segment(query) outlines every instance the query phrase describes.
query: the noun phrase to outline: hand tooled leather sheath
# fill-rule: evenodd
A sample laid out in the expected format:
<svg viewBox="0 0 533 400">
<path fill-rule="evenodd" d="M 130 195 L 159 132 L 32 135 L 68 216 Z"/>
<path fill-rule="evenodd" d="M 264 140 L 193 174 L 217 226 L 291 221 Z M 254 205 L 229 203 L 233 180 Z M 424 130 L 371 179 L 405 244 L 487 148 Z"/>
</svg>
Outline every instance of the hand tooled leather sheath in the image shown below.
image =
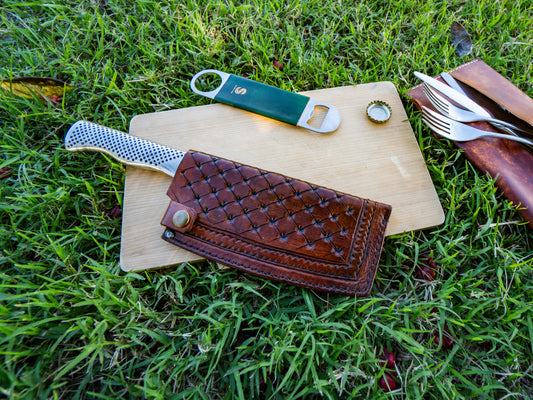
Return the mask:
<svg viewBox="0 0 533 400">
<path fill-rule="evenodd" d="M 161 224 L 167 228 L 163 236 L 164 240 L 214 261 L 263 277 L 308 288 L 350 295 L 368 295 L 372 287 L 383 245 L 385 230 L 391 210 L 389 205 L 352 196 L 277 174 L 190 150 L 181 162 L 167 193 L 171 200 Z"/>
</svg>

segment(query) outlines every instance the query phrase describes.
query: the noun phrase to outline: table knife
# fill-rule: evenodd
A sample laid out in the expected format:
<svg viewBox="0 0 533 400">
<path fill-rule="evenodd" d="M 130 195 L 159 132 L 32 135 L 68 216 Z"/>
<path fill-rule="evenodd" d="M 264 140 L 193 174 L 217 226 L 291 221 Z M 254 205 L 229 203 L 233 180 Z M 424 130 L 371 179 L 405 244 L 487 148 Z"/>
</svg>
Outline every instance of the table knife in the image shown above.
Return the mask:
<svg viewBox="0 0 533 400">
<path fill-rule="evenodd" d="M 462 107 L 470 111 L 478 114 L 484 117 L 490 118 L 493 116 L 491 114 L 478 104 L 468 97 L 449 86 L 437 80 L 422 73 L 415 71 L 414 75 L 421 80 L 430 86 L 442 93 Z"/>
<path fill-rule="evenodd" d="M 459 84 L 451 74 L 447 72 L 441 72 L 440 76 L 449 86 L 456 90 L 463 95 L 468 97 L 468 96 L 464 90 L 463 90 Z"/>
</svg>

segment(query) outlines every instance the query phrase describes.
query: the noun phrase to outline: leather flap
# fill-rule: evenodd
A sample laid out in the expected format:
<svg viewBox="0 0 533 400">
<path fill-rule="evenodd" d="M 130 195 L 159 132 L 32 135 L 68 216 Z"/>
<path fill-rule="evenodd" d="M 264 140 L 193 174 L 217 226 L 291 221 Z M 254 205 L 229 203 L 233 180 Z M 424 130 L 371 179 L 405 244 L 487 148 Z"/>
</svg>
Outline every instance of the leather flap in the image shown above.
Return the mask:
<svg viewBox="0 0 533 400">
<path fill-rule="evenodd" d="M 476 58 L 470 62 L 462 65 L 452 71 L 451 74 L 457 79 L 480 92 L 520 119 L 526 122 L 533 128 L 533 100 L 516 86 L 480 59 Z M 471 73 L 474 69 L 475 74 Z"/>
<path fill-rule="evenodd" d="M 195 222 L 197 217 L 197 213 L 194 209 L 187 207 L 174 201 L 171 201 L 161 223 L 163 225 L 170 229 L 179 231 L 180 232 L 186 232 L 190 230 Z"/>
</svg>

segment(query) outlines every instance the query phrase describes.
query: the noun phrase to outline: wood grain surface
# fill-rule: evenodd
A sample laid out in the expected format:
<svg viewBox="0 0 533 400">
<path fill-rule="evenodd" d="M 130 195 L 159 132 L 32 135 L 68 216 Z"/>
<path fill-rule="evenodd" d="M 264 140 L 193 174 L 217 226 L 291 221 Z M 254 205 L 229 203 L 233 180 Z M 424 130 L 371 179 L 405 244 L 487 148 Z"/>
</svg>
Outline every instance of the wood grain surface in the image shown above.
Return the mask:
<svg viewBox="0 0 533 400">
<path fill-rule="evenodd" d="M 305 92 L 301 93 L 335 106 L 341 114 L 342 122 L 334 133 L 320 134 L 221 104 L 215 104 L 140 115 L 133 118 L 130 125 L 130 134 L 181 150 L 197 150 L 296 178 L 354 195 L 390 204 L 393 212 L 386 233 L 390 235 L 436 226 L 444 221 L 443 211 L 396 88 L 389 81 Z M 126 271 L 160 268 L 201 259 L 194 254 L 171 245 L 160 239 L 164 229 L 159 223 L 170 201 L 165 194 L 172 178 L 163 174 L 127 166 L 125 184 L 120 266 Z M 366 117 L 366 107 L 371 100 L 385 100 L 392 108 L 392 118 L 384 124 L 375 124 Z"/>
</svg>

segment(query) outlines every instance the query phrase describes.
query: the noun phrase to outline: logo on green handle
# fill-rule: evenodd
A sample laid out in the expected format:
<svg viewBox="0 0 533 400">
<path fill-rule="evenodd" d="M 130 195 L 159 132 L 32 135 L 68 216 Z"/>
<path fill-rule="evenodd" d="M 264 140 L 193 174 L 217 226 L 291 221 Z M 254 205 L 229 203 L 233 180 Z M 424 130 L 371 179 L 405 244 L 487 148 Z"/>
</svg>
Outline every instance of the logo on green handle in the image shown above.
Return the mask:
<svg viewBox="0 0 533 400">
<path fill-rule="evenodd" d="M 233 94 L 243 95 L 246 94 L 247 90 L 246 88 L 241 87 L 237 85 L 235 85 L 231 92 Z"/>
</svg>

